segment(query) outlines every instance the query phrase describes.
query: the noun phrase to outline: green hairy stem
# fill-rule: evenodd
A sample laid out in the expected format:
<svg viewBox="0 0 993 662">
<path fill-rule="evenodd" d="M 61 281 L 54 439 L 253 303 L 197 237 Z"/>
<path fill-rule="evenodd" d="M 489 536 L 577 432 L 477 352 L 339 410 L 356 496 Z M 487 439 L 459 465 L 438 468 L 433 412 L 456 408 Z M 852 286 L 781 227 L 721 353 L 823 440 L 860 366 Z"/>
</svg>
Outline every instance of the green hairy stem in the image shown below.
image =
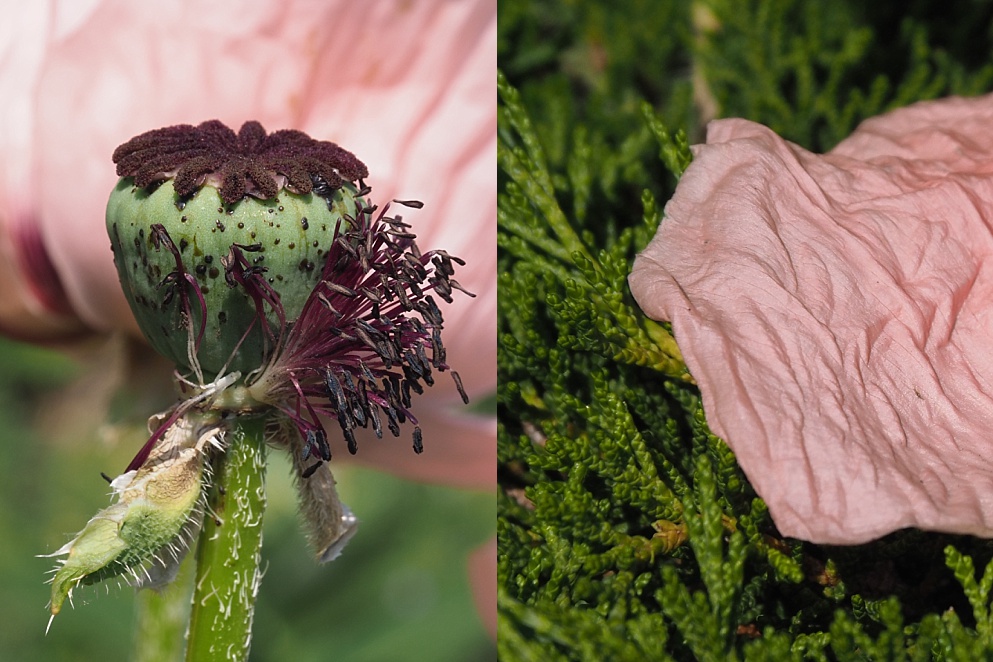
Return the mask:
<svg viewBox="0 0 993 662">
<path fill-rule="evenodd" d="M 181 563 L 177 577 L 170 583 L 156 590 L 143 590 L 138 592 L 134 633 L 134 645 L 131 660 L 135 662 L 176 662 L 182 659 L 185 642 L 186 627 L 189 619 L 193 577 L 195 561 L 192 554 Z"/>
<path fill-rule="evenodd" d="M 228 451 L 215 461 L 213 481 L 207 497 L 207 510 L 197 546 L 194 590 L 188 635 L 187 662 L 214 660 L 246 660 L 249 653 L 255 601 L 261 579 L 260 567 L 263 513 L 266 505 L 265 482 L 266 455 L 264 438 L 265 418 L 260 416 L 240 416 L 231 424 L 227 439 Z"/>
</svg>

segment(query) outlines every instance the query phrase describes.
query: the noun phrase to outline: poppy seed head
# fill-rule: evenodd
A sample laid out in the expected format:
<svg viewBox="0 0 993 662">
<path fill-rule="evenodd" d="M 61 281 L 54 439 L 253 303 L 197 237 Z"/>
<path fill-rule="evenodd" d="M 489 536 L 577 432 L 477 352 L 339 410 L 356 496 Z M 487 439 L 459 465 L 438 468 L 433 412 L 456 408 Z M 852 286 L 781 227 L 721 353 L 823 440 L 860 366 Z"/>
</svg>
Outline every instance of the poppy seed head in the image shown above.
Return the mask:
<svg viewBox="0 0 993 662">
<path fill-rule="evenodd" d="M 134 178 L 135 185 L 142 189 L 173 177 L 173 187 L 180 196 L 191 196 L 208 181 L 217 187 L 224 202 L 230 204 L 248 195 L 265 200 L 273 198 L 284 187 L 294 193 L 304 194 L 313 191 L 323 198 L 347 182 L 357 182 L 368 176 L 367 167 L 350 152 L 329 141 L 316 140 L 298 130 L 281 130 L 268 134 L 258 121 L 245 122 L 237 133 L 218 120 L 210 120 L 197 125 L 176 125 L 143 133 L 119 146 L 112 155 L 118 176 Z"/>
</svg>

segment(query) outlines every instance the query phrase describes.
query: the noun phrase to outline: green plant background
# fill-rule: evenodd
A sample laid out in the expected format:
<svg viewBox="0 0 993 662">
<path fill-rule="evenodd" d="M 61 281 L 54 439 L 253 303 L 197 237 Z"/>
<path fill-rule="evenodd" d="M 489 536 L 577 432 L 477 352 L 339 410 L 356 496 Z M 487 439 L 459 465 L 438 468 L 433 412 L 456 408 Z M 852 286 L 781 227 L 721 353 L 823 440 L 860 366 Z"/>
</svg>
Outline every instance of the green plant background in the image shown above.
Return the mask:
<svg viewBox="0 0 993 662">
<path fill-rule="evenodd" d="M 345 661 L 416 660 L 474 661 L 495 659 L 494 646 L 479 621 L 466 576 L 466 555 L 493 535 L 493 499 L 491 495 L 418 484 L 350 465 L 337 473 L 343 497 L 361 518 L 361 529 L 340 558 L 325 567 L 314 564 L 298 522 L 288 463 L 277 453 L 271 453 L 263 552 L 264 577 L 257 607 L 251 660 Z M 44 582 L 53 560 L 35 557 L 55 550 L 77 532 L 94 513 L 108 504 L 108 488 L 99 472 L 117 475 L 144 441 L 136 424 L 150 403 L 139 401 L 140 391 L 119 394 L 108 420 L 133 424 L 117 443 L 107 443 L 83 421 L 78 438 L 54 439 L 45 433 L 74 380 L 87 378 L 78 365 L 57 352 L 0 340 L 0 535 L 0 661 L 127 660 L 133 647 L 134 591 L 128 587 L 90 587 L 75 592 L 75 608 L 64 608 L 46 637 L 48 587 Z"/>
<path fill-rule="evenodd" d="M 758 121 L 813 151 L 828 150 L 867 117 L 919 100 L 993 90 L 993 3 L 964 0 L 892 2 L 774 0 L 558 0 L 503 0 L 499 24 L 498 233 L 500 286 L 498 427 L 499 657 L 508 660 L 794 660 L 993 659 L 993 620 L 989 606 L 993 577 L 990 541 L 908 530 L 860 547 L 828 548 L 781 537 L 724 443 L 709 433 L 698 396 L 667 327 L 646 319 L 634 304 L 625 282 L 634 256 L 650 239 L 708 117 L 736 116 Z"/>
</svg>

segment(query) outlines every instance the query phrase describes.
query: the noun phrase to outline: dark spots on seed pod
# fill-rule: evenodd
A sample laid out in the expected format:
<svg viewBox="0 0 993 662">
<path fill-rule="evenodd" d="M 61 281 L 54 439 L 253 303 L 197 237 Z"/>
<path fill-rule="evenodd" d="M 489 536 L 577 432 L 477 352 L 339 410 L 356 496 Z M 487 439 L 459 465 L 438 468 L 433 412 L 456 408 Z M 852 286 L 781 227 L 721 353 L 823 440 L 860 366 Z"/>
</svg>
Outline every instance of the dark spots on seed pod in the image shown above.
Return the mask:
<svg viewBox="0 0 993 662">
<path fill-rule="evenodd" d="M 307 218 L 302 216 L 301 221 L 301 225 L 303 229 L 303 230 L 307 230 L 309 227 L 309 222 Z"/>
<path fill-rule="evenodd" d="M 265 256 L 264 255 L 260 255 L 254 258 L 253 257 L 252 264 L 257 265 L 264 261 Z"/>
<path fill-rule="evenodd" d="M 218 219 L 215 221 L 217 229 L 224 233 L 225 229 L 225 225 Z"/>
<path fill-rule="evenodd" d="M 132 263 L 132 270 L 133 272 L 137 272 L 138 268 L 137 260 Z"/>
<path fill-rule="evenodd" d="M 316 248 L 319 247 L 319 241 L 315 240 L 312 245 Z"/>
<path fill-rule="evenodd" d="M 326 224 L 322 224 L 321 228 L 325 233 L 327 230 L 327 226 Z"/>
<path fill-rule="evenodd" d="M 283 279 L 284 279 L 282 274 L 278 274 L 277 273 L 276 278 L 279 281 L 283 281 Z"/>
<path fill-rule="evenodd" d="M 187 222 L 188 219 L 186 215 L 182 215 L 180 220 L 184 223 Z"/>
<path fill-rule="evenodd" d="M 274 241 L 274 245 L 278 245 L 280 242 L 280 238 L 275 238 Z"/>
<path fill-rule="evenodd" d="M 188 240 L 186 238 L 182 238 L 179 245 L 180 251 L 181 253 L 185 251 L 189 244 Z"/>
<path fill-rule="evenodd" d="M 219 273 L 219 270 L 215 267 L 211 267 L 208 272 L 208 276 L 213 279 L 218 277 Z"/>
<path fill-rule="evenodd" d="M 244 229 L 244 227 L 245 227 L 243 222 L 239 222 L 237 225 L 238 228 L 240 229 Z"/>
<path fill-rule="evenodd" d="M 214 259 L 213 255 L 208 255 L 204 256 L 204 262 L 207 264 L 212 264 L 212 263 Z"/>
<path fill-rule="evenodd" d="M 205 295 L 209 292 L 209 288 L 207 285 L 203 285 L 202 287 L 201 285 L 201 292 Z"/>
<path fill-rule="evenodd" d="M 299 263 L 298 267 L 300 271 L 313 271 L 315 267 L 313 262 L 305 258 Z"/>
<path fill-rule="evenodd" d="M 200 264 L 195 266 L 195 271 L 198 275 L 203 276 L 207 271 L 207 266 L 204 264 Z"/>
<path fill-rule="evenodd" d="M 270 277 L 268 280 L 269 283 L 272 284 L 274 283 L 274 279 Z"/>
<path fill-rule="evenodd" d="M 217 209 L 217 213 L 224 213 L 224 211 L 223 207 L 218 207 Z"/>
<path fill-rule="evenodd" d="M 284 212 L 284 207 L 280 205 L 279 207 L 278 205 L 278 211 L 282 212 L 283 210 Z"/>
<path fill-rule="evenodd" d="M 218 314 L 218 321 L 223 324 L 227 321 L 227 315 L 226 311 L 220 311 Z"/>
<path fill-rule="evenodd" d="M 140 241 L 136 236 L 133 241 L 134 244 L 136 249 L 140 251 L 140 245 L 141 247 Z"/>
<path fill-rule="evenodd" d="M 294 249 L 295 247 L 295 242 L 291 242 L 288 244 L 288 248 L 290 249 Z"/>
<path fill-rule="evenodd" d="M 276 228 L 281 228 L 281 224 L 277 223 L 275 225 Z"/>
<path fill-rule="evenodd" d="M 256 233 L 257 232 L 254 231 L 250 232 L 250 237 L 251 239 L 255 239 L 256 237 Z"/>
<path fill-rule="evenodd" d="M 267 212 L 271 214 L 274 213 L 274 209 L 272 208 L 268 208 Z"/>
<path fill-rule="evenodd" d="M 234 213 L 234 209 L 233 207 L 229 207 L 226 212 L 229 215 L 233 215 Z"/>
</svg>

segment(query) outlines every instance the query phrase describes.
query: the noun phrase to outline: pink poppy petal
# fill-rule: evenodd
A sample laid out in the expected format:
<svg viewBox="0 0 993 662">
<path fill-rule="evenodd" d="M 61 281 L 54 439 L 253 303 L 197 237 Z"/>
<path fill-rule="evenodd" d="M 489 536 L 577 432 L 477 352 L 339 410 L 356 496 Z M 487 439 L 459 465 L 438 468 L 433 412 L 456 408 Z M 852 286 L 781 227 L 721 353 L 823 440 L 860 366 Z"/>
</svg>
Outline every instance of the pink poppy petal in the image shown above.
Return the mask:
<svg viewBox="0 0 993 662">
<path fill-rule="evenodd" d="M 0 333 L 17 339 L 38 342 L 53 342 L 70 341 L 88 334 L 86 328 L 70 310 L 59 280 L 45 250 L 36 226 L 30 222 L 19 222 L 2 218 L 0 222 Z"/>
<path fill-rule="evenodd" d="M 38 83 L 34 142 L 37 148 L 39 192 L 37 203 L 45 241 L 77 312 L 94 329 L 137 329 L 119 286 L 103 224 L 107 196 L 117 179 L 109 157 L 116 145 L 150 128 L 217 118 L 235 127 L 254 117 L 273 130 L 293 124 L 295 103 L 308 75 L 303 55 L 306 33 L 319 29 L 307 8 L 263 1 L 202 3 L 184 2 L 159 5 L 153 13 L 142 5 L 121 0 L 102 2 L 80 25 L 49 48 Z"/>
<path fill-rule="evenodd" d="M 495 93 L 491 82 L 495 65 L 495 2 L 377 3 L 361 7 L 347 2 L 294 1 L 214 2 L 206 15 L 202 3 L 182 2 L 150 11 L 124 0 L 104 1 L 48 49 L 37 86 L 36 142 L 40 168 L 39 205 L 44 237 L 76 311 L 95 329 L 136 328 L 117 285 L 108 244 L 101 230 L 106 196 L 116 180 L 108 157 L 116 145 L 149 128 L 216 117 L 235 127 L 247 119 L 259 119 L 268 128 L 300 128 L 353 149 L 370 167 L 375 201 L 387 201 L 392 197 L 417 198 L 428 203 L 433 231 L 417 228 L 423 246 L 443 246 L 456 256 L 469 241 L 441 244 L 449 235 L 477 237 L 495 227 L 495 168 Z M 493 242 L 471 244 L 487 264 Z M 489 281 L 478 277 L 464 286 L 483 288 Z M 73 195 L 65 195 L 63 184 L 73 181 Z"/>
<path fill-rule="evenodd" d="M 496 105 L 493 78 L 496 67 L 496 3 L 491 0 L 362 3 L 318 0 L 219 0 L 207 6 L 190 0 L 158 6 L 154 12 L 126 0 L 95 0 L 66 7 L 47 5 L 21 11 L 20 27 L 30 67 L 0 67 L 20 95 L 12 106 L 22 122 L 0 139 L 24 153 L 15 177 L 0 174 L 0 189 L 9 184 L 25 217 L 29 216 L 66 309 L 96 330 L 138 332 L 120 289 L 104 227 L 105 201 L 116 180 L 110 154 L 118 144 L 149 128 L 218 118 L 234 127 L 253 117 L 270 129 L 296 127 L 354 150 L 370 166 L 374 202 L 382 204 L 394 198 L 423 200 L 424 210 L 396 210 L 412 222 L 422 249 L 441 248 L 468 261 L 455 278 L 478 297 L 473 300 L 456 291 L 454 304 L 443 305 L 448 362 L 461 373 L 468 394 L 477 402 L 495 391 L 496 335 Z M 474 486 L 491 485 L 495 440 L 494 419 L 467 414 L 446 374 L 414 410 L 424 423 L 426 454 L 400 453 L 387 441 L 381 442 L 383 467 L 416 477 Z M 0 307 L 2 318 L 22 318 L 24 308 L 41 306 L 21 270 L 0 275 L 17 297 Z M 6 238 L 14 224 L 1 218 L 0 248 L 11 257 L 4 268 L 27 253 Z M 22 334 L 40 338 L 36 324 Z M 378 450 L 360 453 L 371 460 Z"/>
<path fill-rule="evenodd" d="M 925 103 L 870 120 L 831 153 L 817 156 L 785 141 L 766 128 L 741 120 L 716 121 L 679 184 L 655 239 L 637 259 L 629 282 L 636 299 L 649 316 L 670 321 L 700 391 L 710 427 L 728 442 L 783 534 L 822 543 L 846 544 L 866 541 L 903 527 L 985 535 L 993 534 L 993 467 L 987 447 L 993 420 L 993 265 L 988 258 L 993 254 L 993 138 L 987 129 L 993 116 L 993 97 Z"/>
</svg>

